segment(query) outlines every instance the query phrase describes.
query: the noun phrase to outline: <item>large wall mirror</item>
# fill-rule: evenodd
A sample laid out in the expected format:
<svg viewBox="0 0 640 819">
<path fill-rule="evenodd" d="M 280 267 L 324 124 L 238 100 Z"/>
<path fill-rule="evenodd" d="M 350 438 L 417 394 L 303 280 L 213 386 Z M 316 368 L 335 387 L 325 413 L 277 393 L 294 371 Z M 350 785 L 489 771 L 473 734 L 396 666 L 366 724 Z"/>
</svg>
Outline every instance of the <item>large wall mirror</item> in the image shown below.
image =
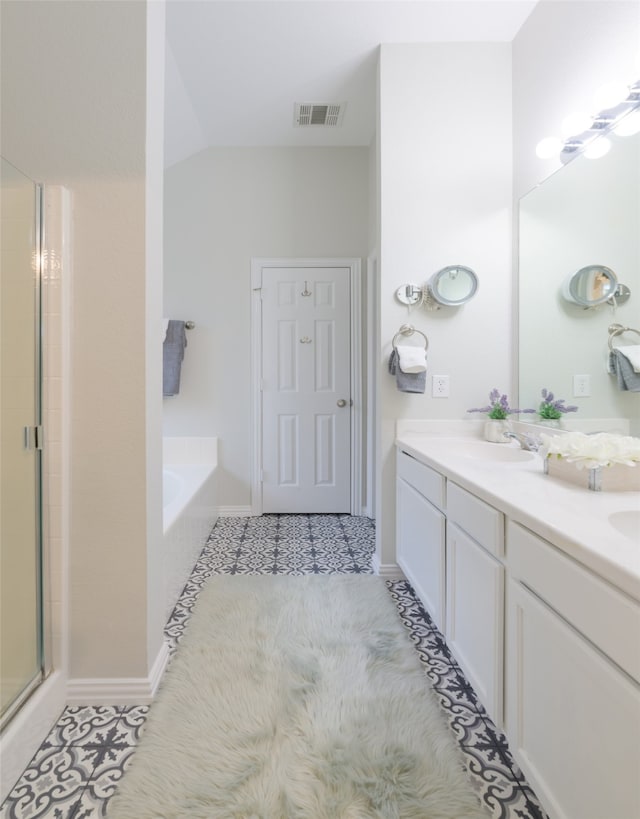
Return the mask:
<svg viewBox="0 0 640 819">
<path fill-rule="evenodd" d="M 619 391 L 615 377 L 607 372 L 609 325 L 616 323 L 640 330 L 640 134 L 627 137 L 612 137 L 613 146 L 607 155 L 595 161 L 580 155 L 521 199 L 519 218 L 519 407 L 538 407 L 542 387 L 549 389 L 569 404 L 578 405 L 579 411 L 567 417 L 568 423 L 592 429 L 614 429 L 640 436 L 640 393 Z M 613 305 L 605 302 L 588 309 L 563 297 L 563 285 L 570 274 L 595 266 L 610 269 L 630 291 L 630 297 L 622 304 Z M 574 396 L 574 375 L 586 376 L 588 396 Z M 638 343 L 638 334 L 626 334 L 615 338 L 615 345 Z"/>
</svg>

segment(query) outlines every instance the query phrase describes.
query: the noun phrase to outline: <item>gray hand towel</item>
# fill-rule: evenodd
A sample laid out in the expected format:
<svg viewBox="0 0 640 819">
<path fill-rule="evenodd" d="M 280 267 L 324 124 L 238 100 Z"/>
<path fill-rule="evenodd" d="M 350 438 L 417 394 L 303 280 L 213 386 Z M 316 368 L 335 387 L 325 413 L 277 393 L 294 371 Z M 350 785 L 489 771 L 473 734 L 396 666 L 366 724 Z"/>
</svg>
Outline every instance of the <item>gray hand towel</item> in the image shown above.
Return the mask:
<svg viewBox="0 0 640 819">
<path fill-rule="evenodd" d="M 608 373 L 616 375 L 618 390 L 625 391 L 640 392 L 640 373 L 635 372 L 631 363 L 626 356 L 616 349 L 609 352 L 608 367 Z"/>
<path fill-rule="evenodd" d="M 163 396 L 172 396 L 179 393 L 180 386 L 181 366 L 184 356 L 184 350 L 187 345 L 185 326 L 185 321 L 170 320 L 163 345 Z"/>
<path fill-rule="evenodd" d="M 396 349 L 393 349 L 389 359 L 388 367 L 389 373 L 396 376 L 397 390 L 408 393 L 424 393 L 426 386 L 426 371 L 415 373 L 404 373 L 399 366 L 399 357 Z"/>
</svg>

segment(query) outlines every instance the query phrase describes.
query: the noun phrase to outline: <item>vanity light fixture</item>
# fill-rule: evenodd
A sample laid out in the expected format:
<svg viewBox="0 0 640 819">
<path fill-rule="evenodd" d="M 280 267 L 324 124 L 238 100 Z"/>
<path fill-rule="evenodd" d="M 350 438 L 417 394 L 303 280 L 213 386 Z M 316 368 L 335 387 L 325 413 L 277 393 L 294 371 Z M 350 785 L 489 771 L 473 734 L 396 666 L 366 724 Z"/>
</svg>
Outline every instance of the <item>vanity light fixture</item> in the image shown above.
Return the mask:
<svg viewBox="0 0 640 819">
<path fill-rule="evenodd" d="M 605 155 L 612 145 L 606 137 L 610 132 L 619 136 L 632 135 L 640 130 L 640 80 L 628 86 L 622 86 L 615 84 L 604 86 L 596 93 L 597 104 L 603 106 L 595 116 L 573 113 L 566 117 L 562 125 L 564 139 L 557 137 L 548 137 L 540 141 L 536 147 L 537 157 L 548 159 L 558 156 L 564 165 L 582 152 L 587 158 L 597 158 Z"/>
</svg>

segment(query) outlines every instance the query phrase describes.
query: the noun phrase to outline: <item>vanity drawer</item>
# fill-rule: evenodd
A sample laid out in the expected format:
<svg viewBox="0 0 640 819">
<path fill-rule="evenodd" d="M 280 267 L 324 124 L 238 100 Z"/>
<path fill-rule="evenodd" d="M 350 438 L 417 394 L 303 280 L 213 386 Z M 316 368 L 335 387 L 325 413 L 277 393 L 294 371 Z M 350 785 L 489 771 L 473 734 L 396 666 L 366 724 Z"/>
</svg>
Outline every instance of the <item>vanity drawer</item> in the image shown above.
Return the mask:
<svg viewBox="0 0 640 819">
<path fill-rule="evenodd" d="M 445 478 L 440 473 L 421 463 L 413 457 L 402 450 L 397 450 L 397 475 L 414 488 L 440 510 L 444 510 L 445 500 Z"/>
<path fill-rule="evenodd" d="M 578 631 L 636 680 L 640 682 L 640 605 L 620 591 L 526 528 L 512 521 L 507 522 L 507 561 L 511 575 L 534 592 Z"/>
<path fill-rule="evenodd" d="M 447 486 L 447 519 L 456 524 L 493 555 L 501 558 L 504 553 L 504 518 L 503 514 L 475 496 L 450 481 Z"/>
</svg>

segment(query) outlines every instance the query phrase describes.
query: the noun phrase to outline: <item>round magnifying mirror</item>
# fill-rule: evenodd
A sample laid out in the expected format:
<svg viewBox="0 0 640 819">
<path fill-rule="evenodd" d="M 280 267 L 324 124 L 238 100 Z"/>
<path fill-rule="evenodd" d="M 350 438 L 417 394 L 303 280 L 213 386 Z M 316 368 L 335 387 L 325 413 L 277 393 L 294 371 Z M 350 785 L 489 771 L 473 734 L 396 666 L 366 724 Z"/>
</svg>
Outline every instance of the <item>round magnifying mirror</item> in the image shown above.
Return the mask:
<svg viewBox="0 0 640 819">
<path fill-rule="evenodd" d="M 459 265 L 452 265 L 441 269 L 430 278 L 428 284 L 429 291 L 434 300 L 440 304 L 448 306 L 456 306 L 464 304 L 472 298 L 478 289 L 478 280 L 474 271 L 467 267 Z"/>
<path fill-rule="evenodd" d="M 582 268 L 567 278 L 563 284 L 562 294 L 566 300 L 584 307 L 592 307 L 604 303 L 615 294 L 618 283 L 615 273 L 607 267 L 600 265 L 591 265 Z"/>
</svg>

